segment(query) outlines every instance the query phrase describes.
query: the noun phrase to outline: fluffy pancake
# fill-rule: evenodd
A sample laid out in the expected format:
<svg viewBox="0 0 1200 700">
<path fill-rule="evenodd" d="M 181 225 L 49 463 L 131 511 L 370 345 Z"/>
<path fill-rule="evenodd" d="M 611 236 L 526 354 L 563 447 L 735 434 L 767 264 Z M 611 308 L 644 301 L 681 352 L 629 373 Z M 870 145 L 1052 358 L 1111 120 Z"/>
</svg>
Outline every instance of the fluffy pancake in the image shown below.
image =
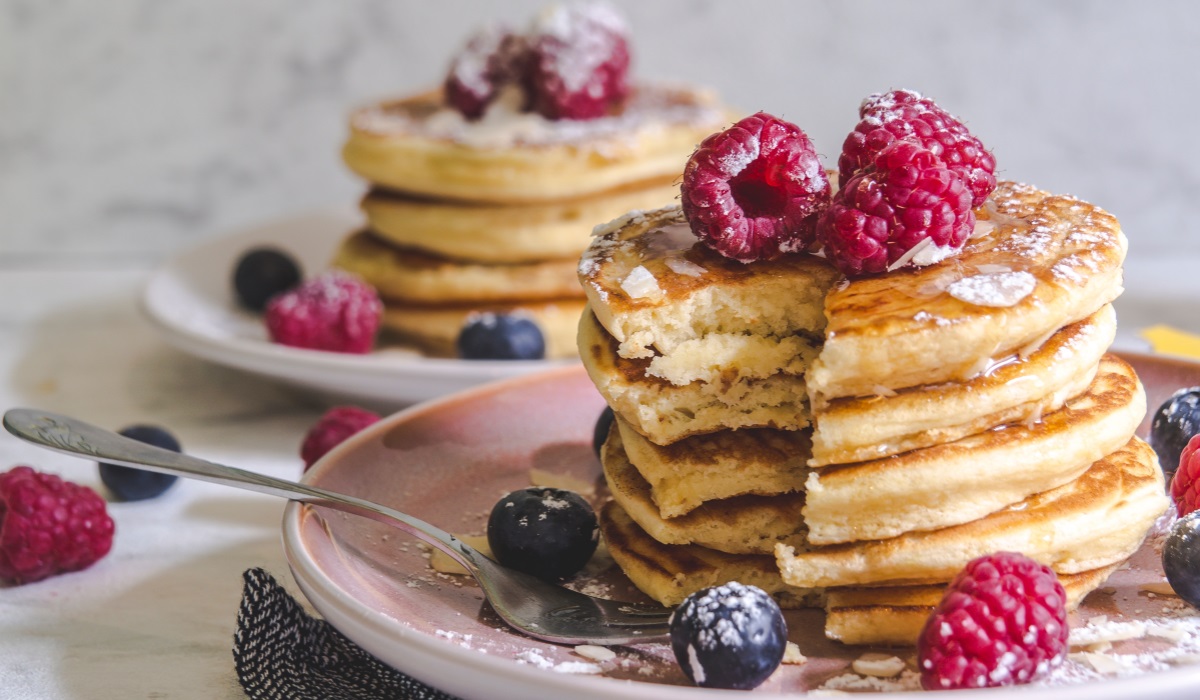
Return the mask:
<svg viewBox="0 0 1200 700">
<path fill-rule="evenodd" d="M 510 304 L 466 305 L 435 305 L 389 304 L 385 306 L 382 322 L 383 328 L 398 341 L 415 346 L 428 355 L 453 358 L 457 353 L 455 343 L 463 326 L 473 314 L 488 312 L 500 314 L 519 313 L 535 321 L 543 333 L 546 343 L 546 358 L 564 358 L 575 357 L 577 353 L 575 337 L 584 302 L 574 299 L 541 302 L 526 302 Z"/>
<path fill-rule="evenodd" d="M 943 594 L 944 584 L 816 589 L 798 589 L 784 583 L 771 557 L 763 555 L 737 555 L 724 553 L 694 545 L 665 545 L 648 536 L 615 502 L 609 502 L 600 511 L 599 520 L 603 538 L 612 557 L 631 581 L 648 596 L 666 606 L 675 607 L 691 594 L 703 588 L 736 581 L 761 588 L 777 599 L 783 608 L 824 607 L 826 611 L 825 635 L 844 643 L 908 646 L 914 644 L 924 624 Z M 1089 592 L 1099 587 L 1120 564 L 1115 564 L 1075 574 L 1057 574 L 1066 591 L 1068 609 L 1074 609 Z"/>
<path fill-rule="evenodd" d="M 694 381 L 679 386 L 648 373 L 650 358 L 629 359 L 618 356 L 616 340 L 604 330 L 591 312 L 585 312 L 579 320 L 578 339 L 581 360 L 591 379 L 610 406 L 636 430 L 657 444 L 669 444 L 691 435 L 747 427 L 770 427 L 782 429 L 797 429 L 808 427 L 809 416 L 803 375 L 778 372 L 765 377 L 747 376 L 736 373 L 721 376 L 714 382 Z M 815 350 L 798 343 L 798 350 L 811 358 Z"/>
<path fill-rule="evenodd" d="M 982 361 L 1004 358 L 1110 303 L 1123 290 L 1121 269 L 1127 242 L 1116 219 L 1101 209 L 1076 198 L 1048 193 L 1027 185 L 1003 181 L 978 213 L 979 224 L 961 254 L 940 264 L 919 268 L 903 268 L 887 274 L 853 280 L 832 290 L 825 300 L 826 342 L 807 378 L 814 401 L 841 396 L 861 396 L 878 393 L 878 386 L 890 389 L 969 378 L 980 370 Z"/>
<path fill-rule="evenodd" d="M 1152 523 L 1168 508 L 1162 474 L 1152 449 L 1136 437 L 1122 448 L 1096 462 L 1078 479 L 975 521 L 933 531 L 906 533 L 895 538 L 809 548 L 806 552 L 782 544 L 776 547 L 777 562 L 785 583 L 800 587 L 816 587 L 903 583 L 915 580 L 947 581 L 972 558 L 997 551 L 1019 551 L 1061 573 L 1076 573 L 1099 568 L 1127 558 L 1140 544 Z"/>
<path fill-rule="evenodd" d="M 647 358 L 672 355 L 681 345 L 715 335 L 756 336 L 772 343 L 787 342 L 799 333 L 819 337 L 825 326 L 823 298 L 838 277 L 837 270 L 820 258 L 803 254 L 787 255 L 773 261 L 761 261 L 748 265 L 726 258 L 699 242 L 684 219 L 681 209 L 676 206 L 649 212 L 634 212 L 597 229 L 595 237 L 579 262 L 579 277 L 600 324 L 617 340 L 621 358 Z"/>
<path fill-rule="evenodd" d="M 704 502 L 749 494 L 767 496 L 803 491 L 809 469 L 806 464 L 810 449 L 809 431 L 786 431 L 748 428 L 736 431 L 723 431 L 687 438 L 667 446 L 656 445 L 637 432 L 618 415 L 611 431 L 618 431 L 626 456 L 650 486 L 652 498 L 662 518 L 674 518 L 688 513 Z"/>
<path fill-rule="evenodd" d="M 801 511 L 804 501 L 803 493 L 789 493 L 772 496 L 744 495 L 704 503 L 683 515 L 667 519 L 662 516 L 651 495 L 650 485 L 627 459 L 619 430 L 612 430 L 601 452 L 604 472 L 612 497 L 634 521 L 653 538 L 665 544 L 697 544 L 723 552 L 738 554 L 754 553 L 768 555 L 773 551 L 776 543 L 783 542 L 803 547 L 805 540 Z"/>
<path fill-rule="evenodd" d="M 371 190 L 360 203 L 370 229 L 382 238 L 402 246 L 422 249 L 444 257 L 468 261 L 507 264 L 570 258 L 576 260 L 588 244 L 594 223 L 608 221 L 630 210 L 656 208 L 667 205 L 680 195 L 676 178 L 672 176 L 662 180 L 638 184 L 583 198 L 532 204 L 479 204 L 463 202 L 447 202 L 407 196 L 378 189 Z"/>
<path fill-rule="evenodd" d="M 633 91 L 620 114 L 591 120 L 547 120 L 535 114 L 493 108 L 481 121 L 467 122 L 458 112 L 446 106 L 440 91 L 362 108 L 350 115 L 350 134 L 341 154 L 348 167 L 371 183 L 399 191 L 440 198 L 503 203 L 547 201 L 583 196 L 638 182 L 680 175 L 684 164 L 697 143 L 727 122 L 726 112 L 711 95 L 701 90 L 643 85 Z"/>
<path fill-rule="evenodd" d="M 914 646 L 923 627 L 944 594 L 944 585 L 925 585 L 921 586 L 895 586 L 868 588 L 832 588 L 827 590 L 825 633 L 828 638 L 847 644 L 864 644 L 898 646 Z M 1068 611 L 1074 610 L 1088 593 L 1100 587 L 1122 563 L 1118 562 L 1107 566 L 1075 574 L 1057 574 L 1066 594 L 1066 606 Z"/>
<path fill-rule="evenodd" d="M 703 588 L 735 581 L 759 587 L 776 598 L 785 608 L 816 607 L 823 603 L 822 591 L 794 589 L 784 583 L 771 555 L 734 555 L 694 545 L 664 545 L 645 533 L 615 501 L 608 501 L 600 511 L 599 518 L 602 535 L 612 557 L 635 586 L 652 598 L 667 606 L 677 606 L 688 595 Z"/>
<path fill-rule="evenodd" d="M 1086 391 L 1037 422 L 989 430 L 952 442 L 871 461 L 814 470 L 805 484 L 808 497 L 804 512 L 809 529 L 809 541 L 814 544 L 883 539 L 918 530 L 932 530 L 975 520 L 1038 493 L 1069 483 L 1089 469 L 1093 463 L 1125 445 L 1145 415 L 1146 400 L 1143 389 L 1131 366 L 1113 355 L 1105 355 Z"/>
<path fill-rule="evenodd" d="M 360 231 L 344 239 L 330 265 L 357 275 L 376 288 L 383 300 L 420 304 L 521 302 L 582 297 L 575 272 L 575 262 L 569 259 L 503 264 L 484 264 L 452 260 L 412 248 L 402 248 L 384 241 L 368 231 Z"/>
<path fill-rule="evenodd" d="M 878 458 L 959 439 L 1007 423 L 1024 421 L 1058 409 L 1068 399 L 1086 389 L 1094 375 L 1098 362 L 1115 337 L 1116 317 L 1111 305 L 1105 305 L 1096 313 L 1055 333 L 1041 346 L 1003 360 L 970 380 L 907 388 L 877 396 L 840 398 L 815 408 L 811 466 L 843 464 Z"/>
</svg>

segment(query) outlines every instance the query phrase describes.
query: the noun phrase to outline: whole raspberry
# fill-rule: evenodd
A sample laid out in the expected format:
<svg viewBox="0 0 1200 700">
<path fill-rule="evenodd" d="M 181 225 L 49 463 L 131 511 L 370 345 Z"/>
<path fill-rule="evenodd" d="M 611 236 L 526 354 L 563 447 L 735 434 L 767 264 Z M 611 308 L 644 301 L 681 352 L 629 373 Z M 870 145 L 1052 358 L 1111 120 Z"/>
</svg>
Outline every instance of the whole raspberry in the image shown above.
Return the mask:
<svg viewBox="0 0 1200 700">
<path fill-rule="evenodd" d="M 0 475 L 0 578 L 22 583 L 37 581 L 59 573 L 74 571 L 88 567 L 110 551 L 114 532 L 114 523 L 107 513 L 104 501 L 92 489 L 63 480 L 55 475 L 38 472 L 27 466 L 18 466 Z"/>
<path fill-rule="evenodd" d="M 314 464 L 317 460 L 346 439 L 380 420 L 380 416 L 373 412 L 354 406 L 338 406 L 330 409 L 310 428 L 303 440 L 300 453 L 305 465 L 305 471 Z"/>
<path fill-rule="evenodd" d="M 1171 496 L 1176 505 L 1179 517 L 1182 517 L 1200 508 L 1200 444 L 1200 435 L 1194 435 L 1187 443 L 1180 455 L 1177 469 L 1171 480 L 1170 487 Z"/>
<path fill-rule="evenodd" d="M 958 253 L 974 228 L 975 218 L 971 206 L 971 194 L 960 176 L 946 167 L 934 153 L 910 141 L 895 141 L 877 155 L 872 165 L 860 171 L 840 188 L 818 222 L 817 237 L 825 247 L 826 256 L 845 274 L 851 276 L 883 272 L 905 264 L 928 265 Z"/>
<path fill-rule="evenodd" d="M 285 293 L 275 296 L 268 304 L 265 316 L 266 327 L 273 342 L 295 347 L 349 353 L 367 353 L 372 349 L 376 332 L 380 323 L 383 306 L 374 288 L 353 276 L 334 271 L 322 274 Z"/>
<path fill-rule="evenodd" d="M 533 110 L 549 119 L 592 119 L 612 113 L 629 94 L 628 74 L 630 59 L 627 27 L 622 17 L 608 4 L 581 4 L 553 7 L 538 18 L 528 39 L 530 50 L 530 67 L 529 84 Z"/>
<path fill-rule="evenodd" d="M 523 82 L 527 79 L 530 55 L 525 38 L 512 32 L 504 26 L 492 25 L 474 35 L 452 61 L 450 69 L 445 81 L 444 92 L 447 103 L 469 119 L 477 119 L 483 115 L 488 105 L 494 101 L 503 87 L 513 85 L 524 88 Z"/>
<path fill-rule="evenodd" d="M 818 215 L 829 203 L 831 186 L 811 141 L 799 127 L 764 112 L 760 112 L 743 119 L 724 131 L 710 135 L 698 147 L 686 164 L 681 187 L 683 211 L 693 232 L 709 246 L 724 256 L 744 262 L 776 258 L 785 253 L 802 251 L 813 242 Z"/>
<path fill-rule="evenodd" d="M 928 690 L 1004 686 L 1029 682 L 1038 674 L 1062 662 L 1066 651 L 1069 632 L 1065 606 L 1065 590 L 1052 570 L 1023 555 L 1009 552 L 1000 552 L 973 560 L 955 577 L 924 627 L 918 641 L 918 661 L 923 687 Z"/>
<path fill-rule="evenodd" d="M 896 140 L 907 140 L 928 149 L 962 177 L 971 191 L 973 208 L 981 205 L 996 187 L 994 158 L 958 119 L 927 98 L 913 91 L 899 90 L 867 97 L 860 108 L 861 120 L 845 140 L 839 162 L 839 180 L 844 183 L 865 167 L 869 166 L 881 151 Z"/>
</svg>

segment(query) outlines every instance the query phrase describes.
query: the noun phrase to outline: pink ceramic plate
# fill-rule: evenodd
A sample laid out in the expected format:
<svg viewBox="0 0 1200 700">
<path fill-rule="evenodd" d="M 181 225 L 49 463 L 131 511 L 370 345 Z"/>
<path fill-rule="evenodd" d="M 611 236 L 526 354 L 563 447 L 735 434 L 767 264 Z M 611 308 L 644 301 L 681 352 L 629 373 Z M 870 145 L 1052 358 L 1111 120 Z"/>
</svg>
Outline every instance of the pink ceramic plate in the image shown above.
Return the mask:
<svg viewBox="0 0 1200 700">
<path fill-rule="evenodd" d="M 691 699 L 742 693 L 704 690 L 688 686 L 665 643 L 616 648 L 616 658 L 599 663 L 568 648 L 535 641 L 512 632 L 489 611 L 472 579 L 431 571 L 426 550 L 403 533 L 360 518 L 290 504 L 286 510 L 283 533 L 286 553 L 300 587 L 323 616 L 347 636 L 385 662 L 435 687 L 465 698 L 528 700 L 532 698 L 620 698 Z M 398 413 L 339 446 L 308 473 L 306 481 L 387 504 L 458 534 L 481 534 L 491 505 L 509 490 L 528 486 L 531 468 L 569 474 L 598 484 L 600 468 L 590 446 L 593 426 L 604 404 L 583 371 L 574 366 L 485 386 Z M 1166 670 L 1165 664 L 1141 664 L 1142 670 L 1096 682 L 1100 675 L 1081 666 L 1056 674 L 1053 685 L 1020 689 L 1021 698 L 1168 698 L 1200 687 L 1200 665 Z M 816 687 L 845 671 L 847 663 L 868 650 L 838 646 L 823 639 L 820 612 L 788 612 L 791 638 L 811 660 L 803 666 L 785 666 L 756 691 L 756 696 L 780 697 Z M 1114 575 L 1107 588 L 1092 595 L 1072 621 L 1077 625 L 1100 613 L 1115 621 L 1160 616 L 1179 601 L 1155 597 L 1138 588 L 1141 582 L 1162 576 L 1152 544 L 1143 548 L 1138 565 Z M 1157 407 L 1175 388 L 1200 384 L 1200 364 L 1129 355 L 1146 384 L 1151 407 Z M 605 596 L 632 599 L 638 596 L 603 556 L 574 584 Z M 1146 654 L 1169 644 L 1148 638 L 1119 644 L 1113 653 Z M 942 693 L 939 698 L 978 697 L 978 691 Z M 1191 630 L 1200 625 L 1194 616 L 1180 618 Z M 1194 633 L 1175 645 L 1198 644 Z"/>
</svg>

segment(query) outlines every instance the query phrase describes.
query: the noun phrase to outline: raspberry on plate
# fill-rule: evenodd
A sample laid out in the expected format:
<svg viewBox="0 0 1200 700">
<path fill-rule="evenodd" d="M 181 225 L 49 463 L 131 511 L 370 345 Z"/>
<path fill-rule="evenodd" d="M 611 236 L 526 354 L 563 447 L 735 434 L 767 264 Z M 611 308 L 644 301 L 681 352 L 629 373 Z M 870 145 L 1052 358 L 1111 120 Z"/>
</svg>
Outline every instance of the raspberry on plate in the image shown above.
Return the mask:
<svg viewBox="0 0 1200 700">
<path fill-rule="evenodd" d="M 1178 461 L 1178 467 L 1170 482 L 1170 493 L 1178 512 L 1178 516 L 1182 517 L 1200 508 L 1200 444 L 1200 435 L 1194 435 L 1183 449 Z"/>
<path fill-rule="evenodd" d="M 864 168 L 869 166 L 883 149 L 897 140 L 906 140 L 930 150 L 944 162 L 947 167 L 960 175 L 971 191 L 973 207 L 981 206 L 996 186 L 994 158 L 978 139 L 971 134 L 962 122 L 932 101 L 911 90 L 897 90 L 886 93 L 869 95 L 860 106 L 861 120 L 845 140 L 839 162 L 839 181 L 844 183 Z"/>
<path fill-rule="evenodd" d="M 683 211 L 694 233 L 710 247 L 725 256 L 743 262 L 774 259 L 785 253 L 802 251 L 813 242 L 817 217 L 829 202 L 831 186 L 811 141 L 799 127 L 769 114 L 760 112 L 743 119 L 724 131 L 711 135 L 702 142 L 686 164 L 681 187 Z"/>
<path fill-rule="evenodd" d="M 90 488 L 65 481 L 56 475 L 39 472 L 27 466 L 18 466 L 0 475 L 0 578 L 20 583 L 34 582 L 56 574 L 87 568 L 110 551 L 114 532 L 114 523 L 107 513 L 105 502 Z"/>
<path fill-rule="evenodd" d="M 445 100 L 468 119 L 478 119 L 483 115 L 488 105 L 494 101 L 503 87 L 510 85 L 519 85 L 525 80 L 528 73 L 529 50 L 525 38 L 500 25 L 492 25 L 485 28 L 473 36 L 453 60 L 444 84 Z"/>
<path fill-rule="evenodd" d="M 380 416 L 373 412 L 359 407 L 346 405 L 333 407 L 324 413 L 305 435 L 300 452 L 306 470 L 310 467 L 321 457 L 348 438 L 380 420 Z"/>
<path fill-rule="evenodd" d="M 381 319 L 383 307 L 375 289 L 353 276 L 334 271 L 325 273 L 289 291 L 272 298 L 266 309 L 265 322 L 270 337 L 273 342 L 295 347 L 336 352 L 364 354 L 371 350 Z"/>
<path fill-rule="evenodd" d="M 817 223 L 817 237 L 824 246 L 827 257 L 847 276 L 879 273 L 909 264 L 928 265 L 958 253 L 974 228 L 975 218 L 971 206 L 971 193 L 962 178 L 931 151 L 910 141 L 893 141 L 879 153 L 871 164 L 842 185 Z"/>
<path fill-rule="evenodd" d="M 1021 554 L 1000 552 L 973 560 L 955 577 L 924 627 L 918 641 L 918 662 L 923 687 L 929 690 L 1003 686 L 1027 683 L 1065 658 L 1069 633 L 1066 614 L 1064 589 L 1052 570 Z"/>
<path fill-rule="evenodd" d="M 630 60 L 627 27 L 622 17 L 608 4 L 555 5 L 538 18 L 528 38 L 530 63 L 528 83 L 533 109 L 547 119 L 591 119 L 607 115 L 623 102 L 629 92 L 628 75 Z"/>
</svg>

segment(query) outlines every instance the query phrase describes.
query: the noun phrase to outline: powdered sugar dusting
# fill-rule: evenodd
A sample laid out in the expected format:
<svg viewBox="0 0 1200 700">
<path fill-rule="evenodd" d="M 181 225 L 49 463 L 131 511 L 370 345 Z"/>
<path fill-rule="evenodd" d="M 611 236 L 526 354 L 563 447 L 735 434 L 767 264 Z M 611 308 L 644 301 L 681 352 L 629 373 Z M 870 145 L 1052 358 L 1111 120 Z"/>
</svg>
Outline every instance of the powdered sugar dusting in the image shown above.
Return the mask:
<svg viewBox="0 0 1200 700">
<path fill-rule="evenodd" d="M 1023 271 L 984 273 L 961 279 L 951 284 L 947 290 L 950 295 L 961 301 L 979 306 L 992 307 L 1012 307 L 1031 294 L 1037 285 L 1037 280 L 1031 273 Z"/>
</svg>

